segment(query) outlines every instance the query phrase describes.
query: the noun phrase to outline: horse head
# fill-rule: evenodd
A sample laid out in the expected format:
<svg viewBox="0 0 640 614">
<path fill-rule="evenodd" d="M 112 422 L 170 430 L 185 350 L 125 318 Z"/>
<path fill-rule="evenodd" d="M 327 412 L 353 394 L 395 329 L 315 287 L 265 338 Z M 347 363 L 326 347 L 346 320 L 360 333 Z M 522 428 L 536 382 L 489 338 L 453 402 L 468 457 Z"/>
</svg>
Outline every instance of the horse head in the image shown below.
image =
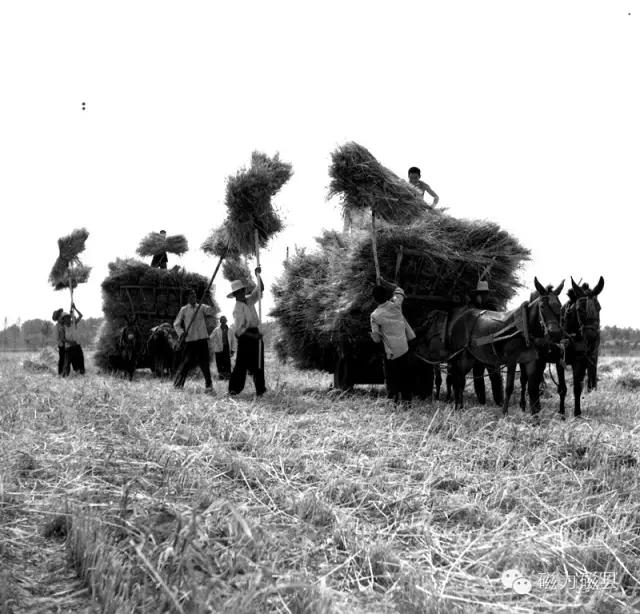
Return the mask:
<svg viewBox="0 0 640 614">
<path fill-rule="evenodd" d="M 538 281 L 536 276 L 534 283 L 536 289 L 536 293 L 532 294 L 530 305 L 533 319 L 530 323 L 530 333 L 533 337 L 542 338 L 553 343 L 559 343 L 563 336 L 562 321 L 562 307 L 559 296 L 564 286 L 564 279 L 555 289 L 550 285 L 545 287 Z"/>
<path fill-rule="evenodd" d="M 129 360 L 133 360 L 137 355 L 141 345 L 141 335 L 140 330 L 137 324 L 137 316 L 134 316 L 131 320 L 128 316 L 124 316 L 127 324 L 121 329 L 119 343 L 121 352 L 124 357 Z"/>
<path fill-rule="evenodd" d="M 573 311 L 574 317 L 568 320 L 568 324 L 569 332 L 580 336 L 590 345 L 595 344 L 599 338 L 600 320 L 599 315 L 600 309 L 600 305 L 597 298 L 604 286 L 604 280 L 602 275 L 594 288 L 590 289 L 588 285 L 578 286 L 572 278 L 571 280 L 573 289 L 576 297 L 575 306 Z"/>
</svg>

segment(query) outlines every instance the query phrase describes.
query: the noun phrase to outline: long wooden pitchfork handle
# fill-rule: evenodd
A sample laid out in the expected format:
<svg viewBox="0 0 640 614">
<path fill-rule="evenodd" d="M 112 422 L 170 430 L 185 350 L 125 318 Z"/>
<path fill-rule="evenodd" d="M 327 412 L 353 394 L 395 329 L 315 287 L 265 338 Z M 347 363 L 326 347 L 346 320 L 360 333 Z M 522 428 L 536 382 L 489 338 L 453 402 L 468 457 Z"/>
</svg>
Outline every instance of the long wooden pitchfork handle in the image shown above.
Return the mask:
<svg viewBox="0 0 640 614">
<path fill-rule="evenodd" d="M 199 303 L 197 306 L 193 316 L 191 320 L 187 326 L 184 333 L 180 344 L 179 349 L 182 349 L 186 340 L 189 330 L 195 319 L 203 303 L 206 296 L 210 289 L 217 274 L 224 259 L 225 258 L 229 248 L 229 242 L 224 250 L 223 255 L 219 259 L 218 263 L 208 284 L 206 288 L 203 293 Z"/>
<path fill-rule="evenodd" d="M 255 245 L 256 261 L 257 267 L 260 267 L 260 256 L 259 233 L 257 228 L 254 232 Z M 262 338 L 258 338 L 258 368 L 259 370 L 263 368 L 263 342 Z M 258 300 L 258 310 L 259 322 L 261 326 L 262 312 L 261 306 L 262 290 L 262 285 L 261 278 L 259 275 L 258 280 L 259 289 Z"/>
</svg>

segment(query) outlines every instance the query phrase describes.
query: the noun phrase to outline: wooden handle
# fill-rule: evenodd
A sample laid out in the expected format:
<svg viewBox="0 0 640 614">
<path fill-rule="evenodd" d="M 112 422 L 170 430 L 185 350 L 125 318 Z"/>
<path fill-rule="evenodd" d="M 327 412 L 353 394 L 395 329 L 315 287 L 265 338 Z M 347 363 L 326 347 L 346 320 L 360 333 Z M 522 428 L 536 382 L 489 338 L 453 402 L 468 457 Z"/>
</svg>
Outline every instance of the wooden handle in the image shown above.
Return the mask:
<svg viewBox="0 0 640 614">
<path fill-rule="evenodd" d="M 254 232 L 255 242 L 255 250 L 257 267 L 260 267 L 260 256 L 259 233 L 256 228 Z M 261 325 L 262 315 L 261 302 L 262 290 L 260 286 L 261 279 L 258 279 L 259 288 L 258 286 L 259 293 L 258 296 L 258 310 L 259 322 Z M 258 369 L 263 369 L 262 358 L 262 339 L 258 339 Z"/>
<path fill-rule="evenodd" d="M 375 220 L 375 214 L 372 209 L 371 218 L 371 229 L 372 245 L 374 261 L 376 273 L 376 284 L 380 284 L 381 275 L 380 274 L 380 270 L 377 251 L 376 231 Z"/>
</svg>

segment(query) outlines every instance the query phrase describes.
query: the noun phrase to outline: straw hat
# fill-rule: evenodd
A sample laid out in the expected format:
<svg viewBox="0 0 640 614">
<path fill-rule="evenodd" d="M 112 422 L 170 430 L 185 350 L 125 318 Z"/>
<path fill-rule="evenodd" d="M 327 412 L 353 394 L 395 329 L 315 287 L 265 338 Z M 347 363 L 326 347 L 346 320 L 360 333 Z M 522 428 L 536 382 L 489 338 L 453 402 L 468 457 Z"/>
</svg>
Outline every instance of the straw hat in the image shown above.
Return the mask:
<svg viewBox="0 0 640 614">
<path fill-rule="evenodd" d="M 475 291 L 476 292 L 489 292 L 489 285 L 487 281 L 481 280 L 477 282 L 477 285 Z"/>
<path fill-rule="evenodd" d="M 227 298 L 232 298 L 234 297 L 234 293 L 241 289 L 245 288 L 247 287 L 245 283 L 241 280 L 235 280 L 231 282 L 231 291 L 227 296 Z"/>
</svg>

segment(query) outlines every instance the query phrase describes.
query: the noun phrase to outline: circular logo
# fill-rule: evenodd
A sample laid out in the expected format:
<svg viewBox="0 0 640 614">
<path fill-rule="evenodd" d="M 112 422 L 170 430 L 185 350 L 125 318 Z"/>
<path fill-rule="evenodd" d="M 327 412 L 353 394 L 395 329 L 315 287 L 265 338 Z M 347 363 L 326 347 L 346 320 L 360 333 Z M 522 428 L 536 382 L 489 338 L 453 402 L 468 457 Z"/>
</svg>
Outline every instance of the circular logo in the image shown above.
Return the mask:
<svg viewBox="0 0 640 614">
<path fill-rule="evenodd" d="M 522 577 L 522 575 L 518 570 L 514 569 L 510 569 L 504 571 L 501 578 L 502 583 L 505 588 L 512 588 L 514 583 L 517 579 Z"/>
<path fill-rule="evenodd" d="M 515 593 L 522 595 L 530 593 L 532 588 L 532 584 L 526 577 L 520 577 L 513 581 L 512 587 Z"/>
</svg>

